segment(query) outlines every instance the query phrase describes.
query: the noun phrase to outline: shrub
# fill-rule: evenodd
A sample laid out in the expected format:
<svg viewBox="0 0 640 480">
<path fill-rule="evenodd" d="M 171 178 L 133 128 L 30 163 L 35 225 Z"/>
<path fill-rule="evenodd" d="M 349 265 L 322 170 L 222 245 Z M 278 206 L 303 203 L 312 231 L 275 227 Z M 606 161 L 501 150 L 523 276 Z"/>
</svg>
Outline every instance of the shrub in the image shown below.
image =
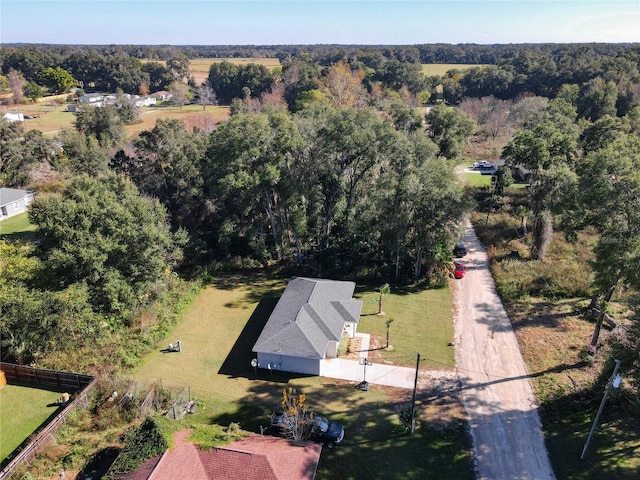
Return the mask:
<svg viewBox="0 0 640 480">
<path fill-rule="evenodd" d="M 165 428 L 159 423 L 155 417 L 149 417 L 141 424 L 139 428 L 127 435 L 125 447 L 110 468 L 104 478 L 106 480 L 116 480 L 122 475 L 139 467 L 142 463 L 148 459 L 161 454 L 169 448 L 169 443 L 166 438 Z"/>
</svg>

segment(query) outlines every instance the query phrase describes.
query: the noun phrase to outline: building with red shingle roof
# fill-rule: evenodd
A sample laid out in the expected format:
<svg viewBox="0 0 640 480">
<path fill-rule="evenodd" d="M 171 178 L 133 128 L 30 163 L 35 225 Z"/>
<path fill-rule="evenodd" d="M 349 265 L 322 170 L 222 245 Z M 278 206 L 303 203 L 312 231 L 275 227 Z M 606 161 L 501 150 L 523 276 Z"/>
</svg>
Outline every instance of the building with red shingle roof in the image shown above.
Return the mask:
<svg viewBox="0 0 640 480">
<path fill-rule="evenodd" d="M 314 480 L 322 448 L 321 444 L 307 442 L 299 443 L 276 437 L 256 435 L 251 435 L 226 445 L 205 450 L 201 450 L 194 444 L 188 441 L 191 430 L 182 430 L 174 434 L 174 446 L 162 455 L 148 460 L 136 470 L 123 476 L 121 480 L 173 480 L 177 479 L 206 480 Z"/>
</svg>

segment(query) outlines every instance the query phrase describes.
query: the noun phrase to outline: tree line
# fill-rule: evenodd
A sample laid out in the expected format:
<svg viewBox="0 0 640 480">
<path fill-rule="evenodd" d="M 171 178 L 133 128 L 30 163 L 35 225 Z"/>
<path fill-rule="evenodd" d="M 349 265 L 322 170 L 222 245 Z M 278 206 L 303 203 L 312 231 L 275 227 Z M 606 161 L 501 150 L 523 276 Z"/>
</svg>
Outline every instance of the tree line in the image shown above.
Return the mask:
<svg viewBox="0 0 640 480">
<path fill-rule="evenodd" d="M 640 54 L 640 46 L 627 44 L 509 45 L 459 45 L 368 46 L 309 46 L 231 47 L 57 46 L 3 46 L 0 50 L 0 89 L 13 91 L 16 83 L 24 83 L 27 96 L 34 98 L 42 94 L 38 87 L 45 87 L 52 92 L 66 91 L 73 81 L 85 89 L 113 92 L 119 89 L 128 93 L 148 93 L 167 89 L 175 82 L 188 82 L 194 91 L 198 86 L 189 72 L 189 59 L 202 57 L 206 51 L 213 58 L 246 58 L 247 54 L 280 59 L 282 67 L 273 72 L 263 71 L 258 65 L 238 66 L 231 63 L 213 65 L 208 81 L 220 101 L 227 104 L 245 88 L 256 98 L 278 78 L 298 79 L 300 91 L 306 91 L 334 65 L 342 61 L 361 72 L 370 94 L 377 88 L 390 88 L 397 90 L 404 85 L 413 94 L 423 93 L 419 99 L 423 103 L 440 97 L 450 104 L 459 104 L 463 99 L 493 96 L 502 99 L 513 99 L 523 95 L 535 95 L 553 98 L 559 95 L 584 98 L 580 113 L 588 119 L 591 104 L 602 97 L 606 107 L 596 106 L 596 110 L 608 107 L 612 100 L 619 116 L 626 114 L 637 101 L 640 94 L 638 85 Z M 425 63 L 482 64 L 464 71 L 453 69 L 443 76 L 424 76 L 421 66 Z"/>
</svg>

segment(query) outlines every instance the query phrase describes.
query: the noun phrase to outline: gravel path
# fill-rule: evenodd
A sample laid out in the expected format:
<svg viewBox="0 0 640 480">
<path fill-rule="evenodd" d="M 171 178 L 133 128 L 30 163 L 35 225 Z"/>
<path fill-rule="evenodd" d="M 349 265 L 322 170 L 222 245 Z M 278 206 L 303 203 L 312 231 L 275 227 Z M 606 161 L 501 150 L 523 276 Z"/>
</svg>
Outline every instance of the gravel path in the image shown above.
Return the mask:
<svg viewBox="0 0 640 480">
<path fill-rule="evenodd" d="M 468 252 L 463 260 L 467 268 L 466 276 L 457 282 L 455 291 L 456 319 L 456 361 L 461 387 L 462 398 L 469 418 L 475 453 L 478 478 L 484 480 L 555 479 L 548 459 L 536 403 L 526 367 L 520 352 L 517 340 L 490 275 L 486 251 L 478 239 L 472 227 L 468 224 L 464 241 Z"/>
</svg>

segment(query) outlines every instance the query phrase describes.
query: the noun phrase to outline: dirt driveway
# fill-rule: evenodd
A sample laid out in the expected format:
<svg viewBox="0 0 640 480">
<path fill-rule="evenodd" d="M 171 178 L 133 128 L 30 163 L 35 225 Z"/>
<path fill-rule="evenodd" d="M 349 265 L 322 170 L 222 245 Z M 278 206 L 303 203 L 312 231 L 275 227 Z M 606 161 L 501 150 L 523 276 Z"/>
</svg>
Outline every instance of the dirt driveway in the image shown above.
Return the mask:
<svg viewBox="0 0 640 480">
<path fill-rule="evenodd" d="M 468 270 L 464 278 L 456 281 L 455 295 L 456 315 L 456 363 L 461 384 L 461 395 L 468 415 L 474 446 L 478 478 L 485 480 L 516 479 L 530 479 L 535 480 L 555 478 L 548 459 L 536 403 L 523 359 L 512 327 L 495 289 L 494 283 L 489 271 L 487 255 L 471 226 L 467 224 L 464 242 L 468 252 L 463 260 Z"/>
</svg>

